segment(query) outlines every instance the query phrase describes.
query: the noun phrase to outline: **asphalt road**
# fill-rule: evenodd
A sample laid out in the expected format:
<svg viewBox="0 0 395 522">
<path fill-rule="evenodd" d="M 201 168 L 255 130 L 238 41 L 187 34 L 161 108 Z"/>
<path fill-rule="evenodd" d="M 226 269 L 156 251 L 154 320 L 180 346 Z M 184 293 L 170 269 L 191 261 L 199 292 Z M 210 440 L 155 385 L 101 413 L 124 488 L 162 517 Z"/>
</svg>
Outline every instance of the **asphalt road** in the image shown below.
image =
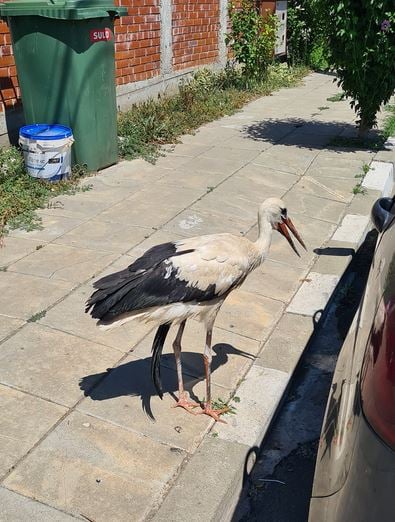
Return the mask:
<svg viewBox="0 0 395 522">
<path fill-rule="evenodd" d="M 233 522 L 303 522 L 307 521 L 319 437 L 327 399 L 338 354 L 362 296 L 370 266 L 377 235 L 372 231 L 353 259 L 338 285 L 331 301 L 317 322 L 315 332 L 296 371 L 287 395 L 266 439 L 262 445 L 260 453 L 249 482 L 235 512 Z"/>
</svg>

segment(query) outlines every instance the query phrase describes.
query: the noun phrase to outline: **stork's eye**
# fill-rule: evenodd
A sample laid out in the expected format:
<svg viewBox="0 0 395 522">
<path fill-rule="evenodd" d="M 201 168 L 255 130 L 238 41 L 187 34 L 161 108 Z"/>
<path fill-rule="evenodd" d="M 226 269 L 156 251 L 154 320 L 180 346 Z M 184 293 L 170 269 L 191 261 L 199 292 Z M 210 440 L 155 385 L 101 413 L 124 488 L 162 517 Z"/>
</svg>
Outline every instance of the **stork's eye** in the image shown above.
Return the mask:
<svg viewBox="0 0 395 522">
<path fill-rule="evenodd" d="M 286 208 L 282 208 L 281 211 L 281 215 L 286 218 L 287 216 L 287 210 Z"/>
</svg>

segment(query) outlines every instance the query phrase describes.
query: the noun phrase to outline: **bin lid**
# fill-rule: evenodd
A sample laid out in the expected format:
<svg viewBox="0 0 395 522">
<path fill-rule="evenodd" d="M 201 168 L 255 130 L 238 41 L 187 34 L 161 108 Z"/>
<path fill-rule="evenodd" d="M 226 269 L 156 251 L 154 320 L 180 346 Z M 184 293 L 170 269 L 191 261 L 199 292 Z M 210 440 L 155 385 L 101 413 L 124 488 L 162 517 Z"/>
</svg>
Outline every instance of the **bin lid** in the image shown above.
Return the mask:
<svg viewBox="0 0 395 522">
<path fill-rule="evenodd" d="M 56 140 L 66 138 L 72 136 L 72 130 L 68 127 L 63 125 L 57 124 L 34 124 L 21 127 L 19 133 L 22 137 L 31 139 L 36 140 Z"/>
<path fill-rule="evenodd" d="M 0 3 L 0 17 L 25 16 L 32 15 L 58 19 L 83 19 L 109 17 L 118 17 L 127 14 L 127 8 L 114 5 L 110 0 L 15 0 L 11 0 L 4 3 Z"/>
</svg>

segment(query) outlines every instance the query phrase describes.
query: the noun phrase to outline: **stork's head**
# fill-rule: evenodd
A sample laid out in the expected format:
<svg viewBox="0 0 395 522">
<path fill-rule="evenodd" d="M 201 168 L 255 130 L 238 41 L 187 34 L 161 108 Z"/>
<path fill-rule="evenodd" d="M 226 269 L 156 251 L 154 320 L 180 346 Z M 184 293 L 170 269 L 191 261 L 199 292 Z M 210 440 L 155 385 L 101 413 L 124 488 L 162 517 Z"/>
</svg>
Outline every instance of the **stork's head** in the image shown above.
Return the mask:
<svg viewBox="0 0 395 522">
<path fill-rule="evenodd" d="M 273 229 L 278 230 L 288 241 L 290 245 L 297 255 L 299 254 L 289 233 L 288 229 L 290 230 L 305 250 L 307 250 L 303 241 L 287 214 L 287 209 L 285 204 L 280 198 L 267 198 L 262 204 L 260 208 L 260 214 L 265 216 L 271 225 Z"/>
</svg>

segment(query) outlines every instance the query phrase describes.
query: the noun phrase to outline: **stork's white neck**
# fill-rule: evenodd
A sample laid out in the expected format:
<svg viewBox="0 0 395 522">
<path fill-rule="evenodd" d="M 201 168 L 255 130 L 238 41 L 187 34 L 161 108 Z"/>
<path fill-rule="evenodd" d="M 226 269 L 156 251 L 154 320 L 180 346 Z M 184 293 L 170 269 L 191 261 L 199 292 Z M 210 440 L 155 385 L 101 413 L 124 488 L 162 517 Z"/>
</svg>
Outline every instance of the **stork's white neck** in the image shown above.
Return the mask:
<svg viewBox="0 0 395 522">
<path fill-rule="evenodd" d="M 260 208 L 258 214 L 258 237 L 255 243 L 261 253 L 262 259 L 266 257 L 269 251 L 271 243 L 273 229 L 268 216 L 264 209 Z"/>
</svg>

